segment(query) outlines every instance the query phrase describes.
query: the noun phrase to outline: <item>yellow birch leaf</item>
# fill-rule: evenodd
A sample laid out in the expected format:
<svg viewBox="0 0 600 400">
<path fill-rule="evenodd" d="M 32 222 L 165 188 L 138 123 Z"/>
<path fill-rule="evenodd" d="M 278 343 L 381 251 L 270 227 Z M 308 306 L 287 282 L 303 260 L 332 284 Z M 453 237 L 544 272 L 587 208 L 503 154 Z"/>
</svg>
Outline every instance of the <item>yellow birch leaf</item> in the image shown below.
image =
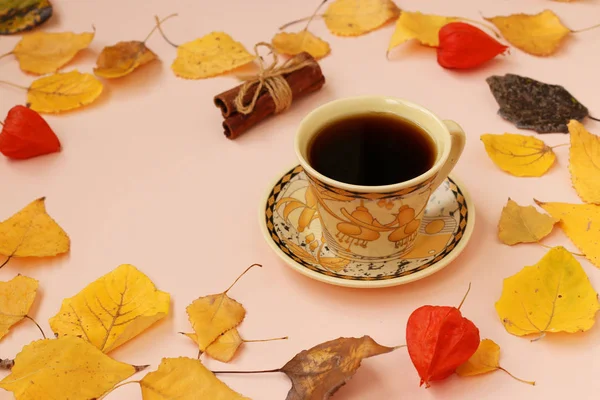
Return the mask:
<svg viewBox="0 0 600 400">
<path fill-rule="evenodd" d="M 34 302 L 38 287 L 38 280 L 19 275 L 7 282 L 0 282 L 0 340 L 4 337 L 12 326 L 24 319 Z"/>
<path fill-rule="evenodd" d="M 445 25 L 458 19 L 454 17 L 441 16 L 430 14 L 423 14 L 419 12 L 411 12 L 403 11 L 397 21 L 396 26 L 388 47 L 388 52 L 395 47 L 408 41 L 413 39 L 417 39 L 423 45 L 435 47 L 439 46 L 439 30 Z"/>
<path fill-rule="evenodd" d="M 97 66 L 94 69 L 94 74 L 104 78 L 117 78 L 128 75 L 138 67 L 157 59 L 156 54 L 146 47 L 145 42 L 135 41 L 121 41 L 114 45 L 105 47 L 100 54 L 96 62 Z"/>
<path fill-rule="evenodd" d="M 460 376 L 470 376 L 483 374 L 494 371 L 500 368 L 499 364 L 500 352 L 500 347 L 493 341 L 489 339 L 483 339 L 480 343 L 478 348 L 468 361 L 457 368 L 456 373 Z"/>
<path fill-rule="evenodd" d="M 113 360 L 85 341 L 77 337 L 61 337 L 63 338 L 39 340 L 25 346 L 15 359 L 15 363 L 10 374 L 0 382 L 0 388 L 13 392 L 16 400 L 66 399 L 73 400 L 86 400 L 98 398 L 120 382 L 129 377 L 145 367 L 137 367 Z"/>
<path fill-rule="evenodd" d="M 552 10 L 545 10 L 537 14 L 533 15 L 520 13 L 507 16 L 499 16 L 485 19 L 494 24 L 500 31 L 506 40 L 516 47 L 527 53 L 538 56 L 549 56 L 556 52 L 563 40 L 571 31 L 562 24 L 558 16 Z"/>
<path fill-rule="evenodd" d="M 241 43 L 235 41 L 232 37 L 225 33 L 221 32 L 213 32 L 203 37 L 180 45 L 177 49 L 177 57 L 174 61 L 171 67 L 175 74 L 180 77 L 188 79 L 199 79 L 206 78 L 222 74 L 249 63 L 255 59 L 255 56 L 250 54 Z"/>
<path fill-rule="evenodd" d="M 594 135 L 587 131 L 581 123 L 576 120 L 571 120 L 568 126 L 570 134 L 570 159 L 569 168 L 571 175 L 572 183 L 580 198 L 587 203 L 600 204 L 600 137 Z"/>
<path fill-rule="evenodd" d="M 288 33 L 284 32 L 276 34 L 272 39 L 272 44 L 276 51 L 283 54 L 292 55 L 296 55 L 303 52 L 306 52 L 316 59 L 322 58 L 330 53 L 330 47 L 328 43 L 306 30 L 295 33 Z"/>
<path fill-rule="evenodd" d="M 505 207 L 503 208 L 498 227 L 498 235 L 500 240 L 507 245 L 512 245 L 520 243 L 528 243 L 537 242 L 551 233 L 555 223 L 559 221 L 558 219 L 539 212 L 532 206 L 528 206 L 524 207 L 517 204 L 516 202 L 509 198 Z"/>
<path fill-rule="evenodd" d="M 73 59 L 78 52 L 88 47 L 94 37 L 94 33 L 85 32 L 80 34 L 69 32 L 54 33 L 46 32 L 34 32 L 23 37 L 17 44 L 12 52 L 16 57 L 22 70 L 31 73 L 41 75 L 53 73 Z"/>
<path fill-rule="evenodd" d="M 552 248 L 536 265 L 525 267 L 518 273 L 504 280 L 502 293 L 500 298 L 495 305 L 496 310 L 506 330 L 513 335 L 522 336 L 534 334 L 538 334 L 540 338 L 544 336 L 546 332 L 565 332 L 572 333 L 590 330 L 594 324 L 596 313 L 600 308 L 597 295 L 580 263 L 562 246 Z"/>
<path fill-rule="evenodd" d="M 47 213 L 45 206 L 45 198 L 39 198 L 31 203 L 8 219 L 0 223 L 0 254 L 10 257 L 38 257 L 55 256 L 69 251 L 70 247 L 70 240 L 66 233 Z"/>
<path fill-rule="evenodd" d="M 527 384 L 535 385 L 535 381 L 526 381 L 516 377 L 499 365 L 500 351 L 500 347 L 493 341 L 489 339 L 482 339 L 477 350 L 466 363 L 458 367 L 456 371 L 457 375 L 464 377 L 479 375 L 495 371 L 496 370 L 502 370 L 514 379 Z"/>
<path fill-rule="evenodd" d="M 28 90 L 28 103 L 31 109 L 43 113 L 56 113 L 78 108 L 91 103 L 99 97 L 103 89 L 103 84 L 92 75 L 87 73 L 82 74 L 76 70 L 66 73 L 58 73 L 37 79 L 33 82 Z"/>
<path fill-rule="evenodd" d="M 222 362 L 230 362 L 235 355 L 238 349 L 244 341 L 239 334 L 238 330 L 234 328 L 224 333 L 207 347 L 205 353 L 212 358 Z M 191 339 L 195 343 L 199 346 L 197 335 L 194 333 L 184 333 L 184 335 Z"/>
<path fill-rule="evenodd" d="M 124 264 L 90 284 L 75 296 L 65 299 L 58 314 L 51 318 L 49 322 L 53 332 L 59 335 L 81 336 L 103 352 L 108 353 L 138 335 L 169 313 L 170 295 L 157 289 L 151 280 L 133 266 L 128 264 Z"/>
<path fill-rule="evenodd" d="M 600 268 L 600 243 L 598 239 L 600 236 L 600 206 L 591 204 L 574 204 L 554 202 L 540 202 L 536 200 L 536 203 L 555 218 L 560 220 L 559 225 L 573 243 L 585 256 L 589 260 L 596 266 Z"/>
<path fill-rule="evenodd" d="M 550 168 L 554 164 L 556 157 L 551 147 L 547 146 L 544 142 L 534 137 L 517 134 L 506 133 L 501 135 L 487 134 L 481 135 L 481 139 L 488 155 L 496 165 L 506 172 L 512 175 L 522 177 L 538 177 L 544 175 Z"/>
<path fill-rule="evenodd" d="M 236 327 L 242 322 L 245 317 L 246 311 L 242 305 L 227 295 L 228 291 L 236 284 L 238 280 L 254 266 L 262 266 L 258 264 L 253 264 L 244 271 L 233 283 L 228 289 L 221 293 L 201 297 L 197 299 L 188 306 L 186 310 L 193 329 L 196 334 L 197 341 L 200 351 L 205 352 L 208 346 L 212 344 L 215 340 L 224 333 Z"/>
<path fill-rule="evenodd" d="M 323 16 L 327 27 L 331 33 L 340 36 L 359 36 L 379 28 L 387 22 L 398 17 L 400 10 L 392 0 L 335 0 L 329 6 Z"/>
<path fill-rule="evenodd" d="M 212 400 L 251 400 L 234 391 L 221 381 L 198 360 L 184 357 L 178 358 L 163 358 L 157 370 L 149 373 L 140 381 L 143 400 L 197 400 L 201 399 Z"/>
<path fill-rule="evenodd" d="M 0 35 L 7 35 L 30 30 L 40 25 L 49 19 L 53 13 L 53 8 L 51 4 L 48 0 L 2 0 L 0 3 Z"/>
</svg>

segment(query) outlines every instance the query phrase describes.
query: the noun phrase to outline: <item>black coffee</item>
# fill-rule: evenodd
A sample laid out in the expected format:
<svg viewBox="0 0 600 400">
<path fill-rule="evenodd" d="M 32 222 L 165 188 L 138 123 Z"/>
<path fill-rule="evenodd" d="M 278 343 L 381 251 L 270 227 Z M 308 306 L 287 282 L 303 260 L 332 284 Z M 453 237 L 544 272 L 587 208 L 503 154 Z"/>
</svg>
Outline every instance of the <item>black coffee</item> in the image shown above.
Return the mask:
<svg viewBox="0 0 600 400">
<path fill-rule="evenodd" d="M 372 186 L 392 184 L 409 180 L 422 174 L 431 168 L 436 158 L 436 151 L 433 141 L 422 128 L 411 122 L 389 113 L 369 113 L 360 114 L 334 121 L 322 128 L 308 145 L 308 160 L 311 166 L 324 175 L 332 179 L 350 184 Z"/>
</svg>

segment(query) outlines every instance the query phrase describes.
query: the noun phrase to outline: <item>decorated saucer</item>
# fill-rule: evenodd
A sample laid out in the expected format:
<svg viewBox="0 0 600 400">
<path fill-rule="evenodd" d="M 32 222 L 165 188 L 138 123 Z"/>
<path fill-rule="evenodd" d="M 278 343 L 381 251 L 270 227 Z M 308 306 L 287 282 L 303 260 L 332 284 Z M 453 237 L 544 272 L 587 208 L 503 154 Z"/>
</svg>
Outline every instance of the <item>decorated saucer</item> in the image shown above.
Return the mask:
<svg viewBox="0 0 600 400">
<path fill-rule="evenodd" d="M 411 250 L 401 257 L 374 262 L 340 257 L 330 249 L 322 231 L 315 198 L 310 194 L 308 178 L 301 166 L 297 166 L 287 172 L 270 187 L 267 197 L 260 210 L 260 224 L 267 243 L 293 269 L 311 278 L 334 285 L 359 288 L 375 288 L 401 285 L 421 279 L 441 270 L 449 264 L 464 250 L 473 230 L 475 219 L 474 206 L 463 185 L 450 175 L 431 196 L 426 208 L 416 241 Z M 392 208 L 392 204 L 380 204 Z"/>
</svg>

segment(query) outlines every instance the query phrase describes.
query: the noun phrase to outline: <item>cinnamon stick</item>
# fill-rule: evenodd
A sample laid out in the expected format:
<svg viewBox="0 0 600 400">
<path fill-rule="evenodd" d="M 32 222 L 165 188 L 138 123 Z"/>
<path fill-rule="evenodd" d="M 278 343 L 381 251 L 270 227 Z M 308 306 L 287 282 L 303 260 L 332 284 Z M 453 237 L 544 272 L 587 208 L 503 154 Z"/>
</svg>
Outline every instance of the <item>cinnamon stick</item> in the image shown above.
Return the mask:
<svg viewBox="0 0 600 400">
<path fill-rule="evenodd" d="M 226 137 L 233 140 L 260 122 L 274 114 L 276 108 L 273 100 L 266 89 L 262 89 L 255 106 L 251 113 L 245 115 L 236 111 L 234 103 L 242 85 L 236 87 L 215 96 L 214 103 L 220 109 L 224 119 L 223 123 L 224 133 Z M 282 75 L 290 87 L 294 101 L 310 93 L 320 90 L 325 83 L 325 79 L 318 63 L 314 62 L 298 70 Z M 247 104 L 251 99 L 255 91 L 249 91 L 244 97 L 244 103 Z M 314 59 L 309 53 L 302 53 L 302 56 L 308 59 Z"/>
</svg>

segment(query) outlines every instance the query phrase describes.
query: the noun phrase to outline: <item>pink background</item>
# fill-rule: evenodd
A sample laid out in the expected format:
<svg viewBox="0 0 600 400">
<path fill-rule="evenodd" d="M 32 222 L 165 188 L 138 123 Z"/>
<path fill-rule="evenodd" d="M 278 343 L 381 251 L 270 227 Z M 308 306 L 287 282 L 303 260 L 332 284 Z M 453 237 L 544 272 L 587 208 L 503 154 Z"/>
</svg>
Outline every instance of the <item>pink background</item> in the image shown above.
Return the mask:
<svg viewBox="0 0 600 400">
<path fill-rule="evenodd" d="M 131 364 L 152 364 L 153 371 L 163 357 L 196 356 L 197 348 L 177 331 L 191 331 L 184 308 L 197 297 L 224 290 L 247 265 L 261 262 L 265 268 L 253 270 L 229 293 L 249 310 L 240 330 L 245 338 L 256 339 L 289 335 L 289 341 L 247 344 L 230 366 L 206 359 L 206 365 L 213 369 L 267 369 L 279 367 L 301 350 L 340 336 L 370 335 L 382 345 L 405 344 L 405 323 L 410 313 L 422 304 L 457 305 L 471 281 L 473 288 L 461 311 L 479 326 L 482 338 L 492 338 L 502 347 L 501 364 L 519 377 L 538 381 L 536 388 L 516 382 L 501 372 L 473 378 L 453 377 L 428 389 L 418 387 L 418 377 L 405 349 L 367 360 L 352 380 L 333 397 L 337 399 L 420 399 L 591 398 L 600 388 L 594 359 L 600 357 L 600 326 L 582 334 L 553 334 L 536 343 L 506 333 L 493 307 L 500 295 L 503 279 L 538 261 L 547 250 L 535 245 L 506 246 L 497 241 L 496 226 L 502 208 L 509 196 L 521 204 L 532 204 L 534 200 L 580 202 L 570 183 L 567 147 L 556 148 L 558 161 L 547 175 L 538 179 L 515 178 L 501 171 L 490 162 L 478 137 L 484 133 L 520 132 L 495 114 L 498 107 L 484 79 L 493 74 L 516 73 L 563 86 L 599 117 L 600 99 L 597 93 L 600 29 L 571 36 L 555 57 L 537 58 L 515 50 L 477 70 L 456 73 L 439 67 L 434 50 L 407 43 L 388 60 L 385 55 L 393 24 L 358 38 L 334 37 L 318 19 L 310 29 L 331 43 L 332 53 L 320 62 L 328 83 L 321 91 L 295 104 L 291 110 L 260 125 L 234 142 L 223 137 L 220 112 L 212 105 L 212 96 L 238 84 L 232 76 L 190 82 L 174 76 L 169 67 L 177 52 L 156 34 L 147 43 L 161 59 L 122 79 L 106 82 L 103 96 L 89 108 L 46 118 L 63 143 L 63 152 L 18 163 L 0 157 L 1 184 L 0 220 L 5 219 L 37 197 L 46 196 L 49 213 L 64 227 L 73 241 L 70 255 L 48 260 L 13 260 L 0 271 L 0 280 L 8 280 L 19 273 L 39 279 L 41 290 L 32 313 L 49 335 L 48 318 L 58 312 L 62 298 L 72 296 L 92 281 L 123 263 L 132 263 L 172 296 L 172 315 L 110 355 Z M 260 233 L 257 216 L 269 184 L 295 163 L 292 143 L 297 124 L 310 110 L 333 99 L 362 94 L 381 94 L 407 98 L 429 108 L 441 117 L 455 119 L 469 135 L 466 150 L 455 171 L 473 197 L 477 210 L 476 230 L 465 252 L 449 267 L 428 278 L 406 286 L 371 291 L 340 288 L 313 281 L 289 269 L 269 248 Z M 143 39 L 154 24 L 154 15 L 181 14 L 163 27 L 175 43 L 182 43 L 216 30 L 226 31 L 250 49 L 258 41 L 269 40 L 281 24 L 310 14 L 318 1 L 174 0 L 54 0 L 55 15 L 42 29 L 50 31 L 89 31 L 93 23 L 98 31 L 91 46 L 64 69 L 90 72 L 101 49 L 120 40 Z M 538 11 L 551 7 L 572 30 L 600 23 L 600 1 L 581 1 L 570 4 L 543 0 L 518 1 L 433 1 L 403 0 L 397 4 L 407 10 L 471 17 Z M 281 373 L 259 376 L 221 376 L 234 389 L 253 399 L 283 400 L 291 384 Z M 13 358 L 22 346 L 40 337 L 32 323 L 24 322 L 0 343 L 0 357 Z M 34 78 L 20 71 L 14 58 L 0 60 L 1 79 L 28 86 Z M 25 92 L 4 85 L 0 89 L 0 113 L 3 117 L 13 105 L 25 103 Z M 113 393 L 108 399 L 140 399 L 139 389 L 131 384 Z M 600 291 L 600 272 L 586 260 L 580 259 L 595 288 Z M 545 242 L 574 248 L 558 228 Z M 0 54 L 10 51 L 20 36 L 0 37 Z M 567 135 L 537 136 L 551 145 L 569 142 Z M 586 127 L 600 134 L 600 124 L 587 120 Z M 0 392 L 0 399 L 12 398 L 8 392 Z"/>
</svg>

